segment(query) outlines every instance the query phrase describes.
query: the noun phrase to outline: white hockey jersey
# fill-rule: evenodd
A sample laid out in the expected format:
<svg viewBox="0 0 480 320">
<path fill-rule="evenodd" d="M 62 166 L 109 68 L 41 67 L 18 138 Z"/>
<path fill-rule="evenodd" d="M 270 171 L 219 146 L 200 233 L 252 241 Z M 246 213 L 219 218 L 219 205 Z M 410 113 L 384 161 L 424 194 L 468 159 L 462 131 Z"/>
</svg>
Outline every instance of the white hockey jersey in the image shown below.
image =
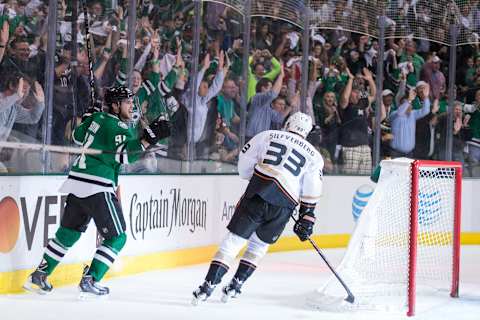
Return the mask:
<svg viewBox="0 0 480 320">
<path fill-rule="evenodd" d="M 286 194 L 291 201 L 296 205 L 300 202 L 308 204 L 315 204 L 319 199 L 322 193 L 322 172 L 324 164 L 323 160 L 319 152 L 307 141 L 298 135 L 290 132 L 272 130 L 259 133 L 255 136 L 245 145 L 240 154 L 238 164 L 239 175 L 244 179 L 250 180 L 254 174 L 265 180 L 273 180 L 282 192 Z"/>
</svg>

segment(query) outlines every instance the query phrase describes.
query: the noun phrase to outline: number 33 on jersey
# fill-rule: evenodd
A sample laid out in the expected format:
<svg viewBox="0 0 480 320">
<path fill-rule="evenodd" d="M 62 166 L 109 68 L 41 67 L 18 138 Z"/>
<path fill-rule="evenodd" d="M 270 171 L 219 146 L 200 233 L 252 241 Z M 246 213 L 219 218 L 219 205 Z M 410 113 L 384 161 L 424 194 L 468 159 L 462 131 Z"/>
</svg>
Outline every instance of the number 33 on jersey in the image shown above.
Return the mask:
<svg viewBox="0 0 480 320">
<path fill-rule="evenodd" d="M 241 177 L 249 180 L 254 174 L 265 179 L 274 181 L 281 190 L 295 203 L 301 202 L 316 203 L 321 195 L 322 191 L 322 173 L 324 162 L 319 152 L 307 141 L 297 134 L 291 132 L 272 130 L 268 130 L 260 133 L 251 139 L 244 147 L 239 157 L 238 170 Z"/>
</svg>

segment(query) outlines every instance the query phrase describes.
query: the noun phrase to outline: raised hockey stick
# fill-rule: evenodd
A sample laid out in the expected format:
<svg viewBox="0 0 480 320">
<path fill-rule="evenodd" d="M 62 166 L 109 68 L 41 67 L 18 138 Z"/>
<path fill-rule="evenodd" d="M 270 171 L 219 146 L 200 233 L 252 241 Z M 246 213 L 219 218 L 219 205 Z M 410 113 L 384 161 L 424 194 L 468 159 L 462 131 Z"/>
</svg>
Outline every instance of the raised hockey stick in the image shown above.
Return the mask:
<svg viewBox="0 0 480 320">
<path fill-rule="evenodd" d="M 4 141 L 0 141 L 0 148 L 20 149 L 27 150 L 34 150 L 47 151 L 61 153 L 84 154 L 94 155 L 107 154 L 119 154 L 119 152 L 89 148 L 49 145 L 29 143 L 15 142 Z M 152 147 L 142 151 L 134 151 L 126 153 L 128 154 L 132 154 L 148 152 L 154 152 L 158 151 L 163 150 L 163 147 Z M 169 158 L 167 157 L 156 154 L 163 158 Z"/>
<path fill-rule="evenodd" d="M 312 240 L 310 236 L 307 237 L 308 240 L 323 260 L 343 287 L 347 293 L 349 295 L 344 300 L 350 303 L 354 303 L 355 299 L 354 295 L 352 293 L 348 287 L 338 274 L 331 265 L 324 254 L 314 241 Z M 298 220 L 292 214 L 291 217 L 297 224 Z"/>
<path fill-rule="evenodd" d="M 83 4 L 82 5 L 84 18 L 85 38 L 87 54 L 89 66 L 89 74 L 90 96 L 90 103 L 89 107 L 94 107 L 98 100 L 96 94 L 95 85 L 95 81 L 93 69 L 93 60 L 90 35 L 89 28 L 88 14 L 87 5 L 87 0 L 82 0 Z"/>
</svg>

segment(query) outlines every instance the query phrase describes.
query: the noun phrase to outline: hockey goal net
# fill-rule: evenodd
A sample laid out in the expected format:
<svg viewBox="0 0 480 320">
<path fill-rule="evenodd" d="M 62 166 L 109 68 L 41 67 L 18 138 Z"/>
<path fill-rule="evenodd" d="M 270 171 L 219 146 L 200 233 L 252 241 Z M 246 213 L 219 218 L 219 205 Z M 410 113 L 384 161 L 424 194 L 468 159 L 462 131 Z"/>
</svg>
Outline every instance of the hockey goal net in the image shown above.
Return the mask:
<svg viewBox="0 0 480 320">
<path fill-rule="evenodd" d="M 362 213 L 343 259 L 337 270 L 356 298 L 353 305 L 343 301 L 345 293 L 334 277 L 307 299 L 310 305 L 319 309 L 339 308 L 346 309 L 407 310 L 407 315 L 414 315 L 416 297 L 440 295 L 446 296 L 449 290 L 452 297 L 458 297 L 460 234 L 461 187 L 461 164 L 457 162 L 423 161 L 414 161 L 410 159 L 382 160 L 380 178 L 374 193 Z"/>
</svg>

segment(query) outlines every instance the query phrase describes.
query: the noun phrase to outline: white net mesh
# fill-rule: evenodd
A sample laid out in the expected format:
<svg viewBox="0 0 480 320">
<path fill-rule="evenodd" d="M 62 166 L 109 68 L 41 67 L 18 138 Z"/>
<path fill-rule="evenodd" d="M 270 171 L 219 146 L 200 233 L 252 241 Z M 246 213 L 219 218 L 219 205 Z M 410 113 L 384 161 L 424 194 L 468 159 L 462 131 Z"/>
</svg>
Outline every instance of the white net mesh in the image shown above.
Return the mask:
<svg viewBox="0 0 480 320">
<path fill-rule="evenodd" d="M 363 211 L 344 258 L 337 270 L 356 298 L 355 304 L 351 305 L 342 301 L 345 296 L 344 290 L 333 277 L 329 282 L 308 299 L 308 304 L 321 310 L 370 309 L 404 310 L 407 305 L 409 270 L 410 221 L 411 162 L 383 161 L 380 180 L 374 193 L 367 206 Z M 416 276 L 418 291 L 435 291 L 449 288 L 452 280 L 454 208 L 455 172 L 453 168 L 421 168 L 419 177 L 418 216 L 417 272 Z"/>
<path fill-rule="evenodd" d="M 385 14 L 386 20 L 385 39 L 414 39 L 439 43 L 446 45 L 451 45 L 450 23 L 454 23 L 457 27 L 457 45 L 478 44 L 480 37 L 480 17 L 477 3 L 470 1 L 441 0 L 431 1 L 422 0 L 414 1 L 375 1 L 353 0 L 328 1 L 312 0 L 310 4 L 312 11 L 312 15 L 309 26 L 314 29 L 330 30 L 329 32 L 357 33 L 371 36 L 375 38 L 379 38 L 379 16 Z"/>
<path fill-rule="evenodd" d="M 312 14 L 310 22 L 312 28 L 317 29 L 336 30 L 336 32 L 355 33 L 370 35 L 374 37 L 378 37 L 378 22 L 379 10 L 382 5 L 370 1 L 356 0 L 350 1 L 311 1 Z"/>
<path fill-rule="evenodd" d="M 240 14 L 243 15 L 245 14 L 245 0 L 204 0 L 204 2 L 210 2 L 222 4 L 235 10 Z"/>
<path fill-rule="evenodd" d="M 301 29 L 303 29 L 305 25 L 305 6 L 304 1 L 280 0 L 252 0 L 251 17 L 266 17 L 270 18 L 283 20 L 291 23 L 295 25 Z"/>
</svg>

